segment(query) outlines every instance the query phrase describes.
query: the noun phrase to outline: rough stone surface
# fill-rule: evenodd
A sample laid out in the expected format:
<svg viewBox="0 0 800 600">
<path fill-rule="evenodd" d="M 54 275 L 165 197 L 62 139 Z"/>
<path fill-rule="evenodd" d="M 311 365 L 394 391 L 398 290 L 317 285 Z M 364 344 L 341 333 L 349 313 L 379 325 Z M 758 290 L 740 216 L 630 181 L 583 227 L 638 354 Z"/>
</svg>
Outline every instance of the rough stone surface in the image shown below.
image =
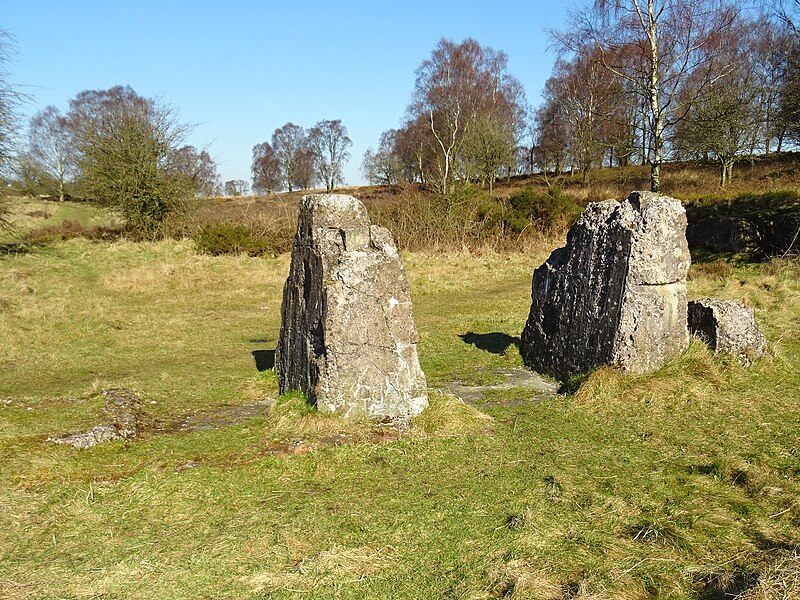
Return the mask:
<svg viewBox="0 0 800 600">
<path fill-rule="evenodd" d="M 416 345 L 418 338 L 412 314 L 412 306 L 407 279 L 391 235 L 386 229 L 371 225 L 364 204 L 351 196 L 322 194 L 305 196 L 301 203 L 298 227 L 293 249 L 289 276 L 284 286 L 280 338 L 276 353 L 276 364 L 281 392 L 296 390 L 303 391 L 321 412 L 340 414 L 349 418 L 365 416 L 374 419 L 402 419 L 419 414 L 427 405 L 426 381 L 419 364 Z"/>
<path fill-rule="evenodd" d="M 95 426 L 86 431 L 47 438 L 49 442 L 68 445 L 78 448 L 89 448 L 101 443 L 117 440 L 130 440 L 137 436 L 139 428 L 139 419 L 141 402 L 134 392 L 122 388 L 104 389 L 99 394 L 105 399 L 104 414 L 112 422 Z"/>
<path fill-rule="evenodd" d="M 525 365 L 537 371 L 562 379 L 584 372 L 602 364 L 613 364 L 637 373 L 653 370 L 688 346 L 686 278 L 690 259 L 685 233 L 687 218 L 679 200 L 649 192 L 633 192 L 625 202 L 610 200 L 589 204 L 568 234 L 566 246 L 557 250 L 534 272 L 532 286 L 532 306 L 521 340 L 521 352 Z"/>
<path fill-rule="evenodd" d="M 768 349 L 766 339 L 756 324 L 753 309 L 741 302 L 707 298 L 688 303 L 688 324 L 690 332 L 703 338 L 716 353 L 727 352 L 735 356 L 743 366 L 748 366 L 756 359 L 764 355 Z"/>
</svg>

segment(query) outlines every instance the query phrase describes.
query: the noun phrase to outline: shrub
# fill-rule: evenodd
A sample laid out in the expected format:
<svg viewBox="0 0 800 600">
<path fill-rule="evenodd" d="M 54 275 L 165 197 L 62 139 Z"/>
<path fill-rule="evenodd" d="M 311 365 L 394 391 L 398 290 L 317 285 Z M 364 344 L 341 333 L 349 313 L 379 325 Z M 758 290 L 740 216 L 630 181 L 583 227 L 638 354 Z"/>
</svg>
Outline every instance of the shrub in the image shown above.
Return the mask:
<svg viewBox="0 0 800 600">
<path fill-rule="evenodd" d="M 82 238 L 92 240 L 101 240 L 108 241 L 117 239 L 121 234 L 121 229 L 118 227 L 100 225 L 88 227 L 75 220 L 66 220 L 58 224 L 45 226 L 35 229 L 29 232 L 25 235 L 25 241 L 35 244 L 45 244 L 56 241 L 77 238 Z"/>
<path fill-rule="evenodd" d="M 269 242 L 261 237 L 255 236 L 251 230 L 245 225 L 223 222 L 206 223 L 193 237 L 199 252 L 212 255 L 235 254 L 247 254 L 251 256 L 260 256 L 266 254 L 274 254 L 275 250 Z"/>
<path fill-rule="evenodd" d="M 545 192 L 537 191 L 532 188 L 528 187 L 510 196 L 508 200 L 512 213 L 508 221 L 512 228 L 519 230 L 520 225 L 527 225 L 527 221 L 535 223 L 543 230 L 548 231 L 560 226 L 571 225 L 576 220 L 581 211 L 581 207 L 563 193 L 560 188 L 552 187 Z"/>
</svg>

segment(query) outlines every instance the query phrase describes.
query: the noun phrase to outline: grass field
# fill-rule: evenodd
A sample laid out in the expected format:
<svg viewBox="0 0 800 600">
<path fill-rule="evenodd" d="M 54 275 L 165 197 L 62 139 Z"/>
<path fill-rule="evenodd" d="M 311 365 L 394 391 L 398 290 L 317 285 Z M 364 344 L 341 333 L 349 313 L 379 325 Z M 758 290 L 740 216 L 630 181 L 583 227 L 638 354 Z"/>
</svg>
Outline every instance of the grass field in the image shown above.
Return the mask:
<svg viewBox="0 0 800 600">
<path fill-rule="evenodd" d="M 762 600 L 800 598 L 800 263 L 791 257 L 756 263 L 721 261 L 694 264 L 690 274 L 690 297 L 714 296 L 747 300 L 770 342 L 771 354 L 746 370 L 694 341 L 686 353 L 654 374 L 632 377 L 610 369 L 597 369 L 575 393 L 539 402 L 524 402 L 525 390 L 497 391 L 491 404 L 471 407 L 442 392 L 431 392 L 432 406 L 404 434 L 314 414 L 295 394 L 278 399 L 274 372 L 257 370 L 257 357 L 274 349 L 278 334 L 281 287 L 288 271 L 288 257 L 200 256 L 191 241 L 103 242 L 72 238 L 0 256 L 0 598 L 443 598 L 622 599 L 669 598 Z M 404 253 L 420 338 L 420 360 L 433 390 L 455 380 L 487 385 L 521 362 L 515 344 L 530 306 L 530 273 L 560 241 L 552 239 L 526 254 L 484 252 Z M 83 450 L 47 443 L 47 436 L 82 430 L 104 421 L 101 389 L 130 388 L 142 397 L 144 431 L 136 441 L 111 443 Z M 209 429 L 177 427 L 188 416 L 240 414 Z M 108 215 L 90 210 L 68 218 L 104 224 Z M 238 410 L 267 403 L 273 407 L 255 416 Z M 29 229 L 45 217 L 27 215 Z M 17 215 L 43 209 L 26 205 Z"/>
<path fill-rule="evenodd" d="M 800 267 L 789 259 L 735 267 L 723 276 L 707 266 L 693 270 L 690 293 L 748 299 L 769 339 L 774 353 L 747 371 L 694 343 L 684 356 L 652 376 L 630 377 L 605 368 L 594 373 L 576 394 L 542 402 L 484 409 L 486 418 L 444 396 L 434 394 L 434 411 L 398 440 L 382 443 L 357 433 L 367 427 L 309 415 L 290 397 L 268 416 L 209 431 L 146 432 L 140 440 L 80 450 L 45 443 L 46 436 L 85 428 L 102 421 L 99 389 L 121 385 L 139 392 L 152 422 L 167 422 L 191 411 L 275 398 L 274 374 L 257 371 L 251 352 L 274 348 L 278 329 L 280 289 L 288 267 L 286 255 L 275 259 L 196 256 L 190 242 L 102 243 L 73 240 L 0 259 L 0 336 L 0 454 L 0 596 L 10 598 L 348 598 L 718 598 L 749 590 L 750 598 L 791 598 L 800 592 L 798 476 L 800 360 Z M 452 379 L 483 381 L 520 361 L 512 345 L 504 354 L 481 350 L 460 335 L 519 334 L 528 310 L 530 271 L 544 256 L 410 254 L 403 257 L 412 282 L 422 362 L 433 388 Z M 338 446 L 312 445 L 306 453 L 273 453 L 276 441 L 297 436 L 312 440 L 321 432 L 353 435 L 355 443 Z"/>
</svg>

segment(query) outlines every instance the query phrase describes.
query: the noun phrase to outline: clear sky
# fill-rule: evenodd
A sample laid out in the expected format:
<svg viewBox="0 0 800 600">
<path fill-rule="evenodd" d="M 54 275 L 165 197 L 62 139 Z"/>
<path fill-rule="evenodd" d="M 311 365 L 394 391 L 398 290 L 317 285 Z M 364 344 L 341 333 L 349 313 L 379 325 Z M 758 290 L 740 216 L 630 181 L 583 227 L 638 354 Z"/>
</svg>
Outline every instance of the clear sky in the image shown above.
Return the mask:
<svg viewBox="0 0 800 600">
<path fill-rule="evenodd" d="M 10 81 L 34 97 L 27 114 L 52 104 L 66 111 L 69 99 L 82 90 L 128 85 L 141 95 L 159 98 L 178 109 L 182 120 L 198 124 L 187 142 L 207 148 L 216 161 L 222 180 L 250 178 L 251 151 L 254 144 L 269 140 L 273 131 L 289 121 L 308 128 L 323 119 L 342 119 L 354 144 L 345 174 L 348 185 L 361 183 L 360 164 L 365 149 L 376 146 L 382 131 L 399 126 L 414 86 L 415 70 L 442 37 L 459 42 L 468 37 L 510 55 L 509 71 L 523 83 L 530 103 L 535 106 L 554 62 L 545 29 L 562 26 L 569 3 L 541 0 L 515 1 L 505 0 L 302 1 L 292 2 L 149 0 L 79 0 L 73 1 L 1 0 L 0 27 L 16 37 L 16 55 L 10 67 Z"/>
</svg>

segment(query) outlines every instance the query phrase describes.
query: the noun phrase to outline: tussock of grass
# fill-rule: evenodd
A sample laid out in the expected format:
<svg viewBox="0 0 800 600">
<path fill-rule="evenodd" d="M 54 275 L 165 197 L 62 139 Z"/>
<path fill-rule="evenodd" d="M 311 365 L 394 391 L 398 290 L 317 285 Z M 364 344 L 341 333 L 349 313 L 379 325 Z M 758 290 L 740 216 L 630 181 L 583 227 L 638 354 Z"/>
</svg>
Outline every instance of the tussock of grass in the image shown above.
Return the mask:
<svg viewBox="0 0 800 600">
<path fill-rule="evenodd" d="M 290 392 L 279 397 L 268 413 L 265 425 L 272 436 L 283 436 L 304 437 L 311 440 L 340 435 L 354 436 L 358 439 L 364 438 L 381 427 L 366 419 L 353 421 L 331 414 L 320 414 L 300 392 Z M 429 393 L 429 407 L 420 415 L 413 419 L 407 432 L 402 428 L 397 431 L 398 436 L 409 435 L 416 437 L 453 437 L 477 434 L 486 434 L 491 430 L 494 419 L 452 395 L 432 389 Z"/>
<path fill-rule="evenodd" d="M 488 577 L 490 584 L 489 589 L 486 594 L 472 596 L 476 599 L 505 598 L 511 600 L 563 600 L 566 596 L 568 586 L 542 572 L 537 572 L 536 568 L 527 559 L 514 559 L 502 564 L 495 566 L 489 570 Z"/>
<path fill-rule="evenodd" d="M 260 376 L 248 379 L 239 386 L 236 391 L 238 397 L 247 402 L 253 402 L 264 401 L 276 398 L 278 395 L 278 386 L 276 374 L 271 370 L 263 372 Z"/>
<path fill-rule="evenodd" d="M 290 436 L 312 438 L 345 434 L 365 433 L 372 425 L 368 420 L 352 421 L 333 414 L 321 414 L 312 406 L 308 402 L 304 395 L 298 392 L 290 392 L 280 396 L 270 409 L 266 421 L 267 430 L 276 436 Z"/>
<path fill-rule="evenodd" d="M 425 436 L 448 437 L 478 434 L 486 434 L 492 430 L 494 419 L 449 393 L 438 391 L 430 391 L 429 396 L 429 407 L 421 414 L 412 420 L 412 433 Z"/>
<path fill-rule="evenodd" d="M 676 403 L 694 401 L 701 401 L 714 395 L 725 383 L 726 368 L 716 360 L 706 344 L 697 338 L 693 338 L 688 348 L 679 356 L 671 360 L 655 372 L 642 375 L 631 375 L 612 367 L 601 367 L 592 372 L 582 384 L 575 395 L 575 401 L 582 405 L 602 408 L 614 405 L 640 403 L 648 404 Z M 732 363 L 727 369 L 735 368 Z"/>
</svg>

